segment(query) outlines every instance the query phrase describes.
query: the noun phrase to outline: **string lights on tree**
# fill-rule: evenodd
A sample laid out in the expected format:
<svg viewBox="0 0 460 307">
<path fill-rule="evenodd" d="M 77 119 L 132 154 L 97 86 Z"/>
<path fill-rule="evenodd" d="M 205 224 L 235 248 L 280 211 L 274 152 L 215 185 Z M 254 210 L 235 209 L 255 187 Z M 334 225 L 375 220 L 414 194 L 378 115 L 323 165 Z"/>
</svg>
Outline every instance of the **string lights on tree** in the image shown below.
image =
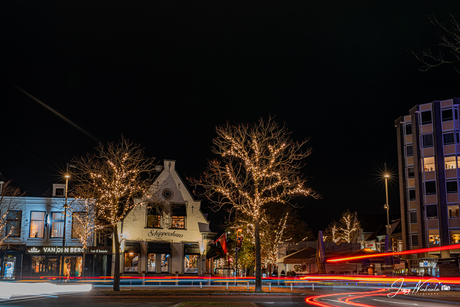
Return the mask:
<svg viewBox="0 0 460 307">
<path fill-rule="evenodd" d="M 360 227 L 360 223 L 357 218 L 356 214 L 352 214 L 349 210 L 343 213 L 338 223 L 334 221 L 326 230 L 327 235 L 323 237 L 325 241 L 331 241 L 337 244 L 343 243 L 351 243 L 356 240 L 357 236 L 358 236 Z"/>
<path fill-rule="evenodd" d="M 287 204 L 295 196 L 317 196 L 312 190 L 306 187 L 306 180 L 300 176 L 303 160 L 311 153 L 310 149 L 302 150 L 307 141 L 295 142 L 291 140 L 289 131 L 283 126 L 278 125 L 271 117 L 268 120 L 260 119 L 258 123 L 251 125 L 242 124 L 225 126 L 216 128 L 217 136 L 213 141 L 213 152 L 219 156 L 219 160 L 209 161 L 207 170 L 202 177 L 193 183 L 203 185 L 206 191 L 205 195 L 215 204 L 217 210 L 227 205 L 232 207 L 238 212 L 248 216 L 254 225 L 254 234 L 256 254 L 256 279 L 255 292 L 261 292 L 261 250 L 260 235 L 261 219 L 264 213 L 264 206 L 269 203 Z"/>
<path fill-rule="evenodd" d="M 119 223 L 123 220 L 130 209 L 137 205 L 144 205 L 148 202 L 147 192 L 153 181 L 154 159 L 146 157 L 145 152 L 140 146 L 132 143 L 123 137 L 118 143 L 108 143 L 106 147 L 101 143 L 96 149 L 96 153 L 72 160 L 77 169 L 76 176 L 77 188 L 81 188 L 86 193 L 82 198 L 88 197 L 87 192 L 91 191 L 91 197 L 94 201 L 96 219 L 112 233 L 115 247 L 114 280 L 113 291 L 120 291 L 120 239 L 118 233 Z M 141 199 L 138 203 L 133 202 L 135 198 Z"/>
</svg>

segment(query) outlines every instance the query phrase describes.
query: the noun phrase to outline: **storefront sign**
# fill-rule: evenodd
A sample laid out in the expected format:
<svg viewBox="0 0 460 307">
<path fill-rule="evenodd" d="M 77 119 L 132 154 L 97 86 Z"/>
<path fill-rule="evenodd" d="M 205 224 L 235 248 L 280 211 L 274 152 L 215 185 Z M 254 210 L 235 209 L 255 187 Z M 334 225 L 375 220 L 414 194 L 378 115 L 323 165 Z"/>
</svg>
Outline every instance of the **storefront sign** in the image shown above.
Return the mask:
<svg viewBox="0 0 460 307">
<path fill-rule="evenodd" d="M 111 248 L 109 247 L 88 247 L 87 249 L 87 253 L 90 254 L 111 254 Z"/>
<path fill-rule="evenodd" d="M 61 253 L 68 254 L 83 254 L 83 248 L 81 247 L 56 247 L 52 246 L 54 247 L 30 247 L 26 248 L 26 253 L 31 254 L 63 254 Z"/>
<path fill-rule="evenodd" d="M 175 231 L 170 232 L 155 230 L 150 230 L 150 232 L 148 234 L 149 237 L 155 237 L 159 238 L 166 237 L 175 237 L 182 238 L 183 236 L 183 234 L 176 233 Z"/>
<path fill-rule="evenodd" d="M 434 268 L 437 266 L 437 263 L 435 262 L 422 261 L 424 262 L 419 262 L 419 267 L 423 267 Z"/>
</svg>

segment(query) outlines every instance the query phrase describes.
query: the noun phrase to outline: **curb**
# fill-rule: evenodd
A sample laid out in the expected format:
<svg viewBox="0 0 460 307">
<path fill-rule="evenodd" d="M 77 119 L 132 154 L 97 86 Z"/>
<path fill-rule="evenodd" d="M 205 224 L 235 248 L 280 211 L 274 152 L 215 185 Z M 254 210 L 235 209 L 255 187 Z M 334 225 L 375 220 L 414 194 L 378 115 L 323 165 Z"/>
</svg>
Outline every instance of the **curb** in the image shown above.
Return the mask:
<svg viewBox="0 0 460 307">
<path fill-rule="evenodd" d="M 145 293 L 140 294 L 130 293 L 97 293 L 91 294 L 90 292 L 89 296 L 103 296 L 101 297 L 110 296 L 128 296 L 133 297 L 131 296 L 162 297 L 171 297 L 192 296 L 196 297 L 215 296 L 305 296 L 309 294 L 305 293 L 180 293 L 176 294 L 158 293 Z"/>
</svg>

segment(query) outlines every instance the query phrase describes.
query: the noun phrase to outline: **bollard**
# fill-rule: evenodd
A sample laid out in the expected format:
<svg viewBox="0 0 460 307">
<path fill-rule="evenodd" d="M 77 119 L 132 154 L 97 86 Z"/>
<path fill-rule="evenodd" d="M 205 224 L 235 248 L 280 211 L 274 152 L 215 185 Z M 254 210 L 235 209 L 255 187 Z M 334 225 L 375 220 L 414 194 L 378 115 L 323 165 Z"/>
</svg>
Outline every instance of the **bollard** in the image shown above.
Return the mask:
<svg viewBox="0 0 460 307">
<path fill-rule="evenodd" d="M 247 290 L 249 290 L 249 282 L 247 282 Z"/>
<path fill-rule="evenodd" d="M 176 287 L 178 284 L 178 274 L 176 274 Z"/>
<path fill-rule="evenodd" d="M 226 290 L 228 290 L 228 280 L 226 283 Z"/>
<path fill-rule="evenodd" d="M 312 282 L 312 291 L 314 291 L 314 284 Z"/>
<path fill-rule="evenodd" d="M 291 288 L 291 292 L 293 289 L 293 283 L 290 284 Z"/>
<path fill-rule="evenodd" d="M 271 281 L 269 284 L 269 290 L 271 290 Z"/>
<path fill-rule="evenodd" d="M 200 282 L 200 289 L 202 289 L 202 282 Z"/>
</svg>

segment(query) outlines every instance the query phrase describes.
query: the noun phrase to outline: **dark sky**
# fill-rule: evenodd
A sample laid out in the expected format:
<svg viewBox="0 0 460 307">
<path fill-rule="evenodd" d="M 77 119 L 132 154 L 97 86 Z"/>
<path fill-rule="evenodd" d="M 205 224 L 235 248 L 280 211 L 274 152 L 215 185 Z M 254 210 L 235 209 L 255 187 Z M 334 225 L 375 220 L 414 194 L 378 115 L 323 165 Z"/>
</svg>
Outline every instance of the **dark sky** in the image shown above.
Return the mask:
<svg viewBox="0 0 460 307">
<path fill-rule="evenodd" d="M 427 16 L 435 13 L 440 20 L 449 21 L 449 13 L 460 15 L 458 1 L 409 0 L 405 1 L 304 1 L 242 3 L 231 1 L 3 1 L 0 13 L 0 85 L 1 143 L 0 172 L 14 180 L 33 196 L 42 196 L 60 176 L 70 158 L 92 152 L 97 142 L 11 85 L 16 85 L 42 101 L 99 140 L 105 142 L 119 139 L 121 134 L 146 148 L 148 154 L 159 159 L 176 159 L 181 177 L 198 176 L 204 169 L 207 159 L 212 158 L 211 145 L 216 126 L 231 122 L 254 122 L 260 117 L 275 115 L 277 121 L 286 123 L 296 140 L 308 138 L 313 151 L 304 170 L 311 186 L 322 195 L 322 199 L 302 201 L 302 217 L 316 230 L 323 228 L 347 209 L 364 213 L 385 213 L 383 206 L 385 202 L 384 186 L 380 178 L 384 162 L 396 172 L 397 166 L 394 120 L 407 112 L 413 105 L 460 96 L 459 75 L 447 66 L 424 73 L 419 71 L 421 65 L 410 52 L 437 45 L 439 29 L 430 24 Z M 392 213 L 399 214 L 397 181 L 390 183 L 390 204 Z"/>
</svg>

